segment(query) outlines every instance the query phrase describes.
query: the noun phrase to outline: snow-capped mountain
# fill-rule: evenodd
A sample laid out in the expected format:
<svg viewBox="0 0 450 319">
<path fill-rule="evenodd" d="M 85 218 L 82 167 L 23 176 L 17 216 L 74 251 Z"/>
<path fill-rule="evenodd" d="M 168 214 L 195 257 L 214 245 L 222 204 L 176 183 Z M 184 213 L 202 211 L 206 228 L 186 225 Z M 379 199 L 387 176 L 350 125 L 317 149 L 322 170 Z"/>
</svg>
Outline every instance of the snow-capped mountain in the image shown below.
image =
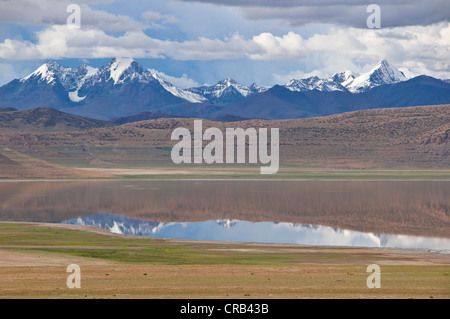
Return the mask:
<svg viewBox="0 0 450 319">
<path fill-rule="evenodd" d="M 68 67 L 64 67 L 60 65 L 54 61 L 49 62 L 41 66 L 35 71 L 26 77 L 19 80 L 22 83 L 26 83 L 31 81 L 44 82 L 53 85 L 59 82 L 68 92 L 72 92 L 80 88 L 88 78 L 92 77 L 96 75 L 99 70 L 86 65 L 82 65 L 74 69 Z"/>
<path fill-rule="evenodd" d="M 333 91 L 345 91 L 346 89 L 339 83 L 331 78 L 327 79 L 321 79 L 316 76 L 311 77 L 304 79 L 294 79 L 288 82 L 285 86 L 288 89 L 292 91 L 303 92 L 307 91 L 316 90 L 328 92 Z"/>
<path fill-rule="evenodd" d="M 107 81 L 112 80 L 114 84 L 118 84 L 123 83 L 128 80 L 129 81 L 136 79 L 140 82 L 147 83 L 151 81 L 151 74 L 149 74 L 138 64 L 134 60 L 130 58 L 113 58 L 108 64 L 108 65 L 101 69 L 100 78 L 106 79 Z"/>
<path fill-rule="evenodd" d="M 343 72 L 337 73 L 332 76 L 332 80 L 344 87 L 350 83 L 355 77 L 355 76 L 352 71 L 351 71 L 348 70 Z"/>
<path fill-rule="evenodd" d="M 56 79 L 57 78 L 57 74 L 55 73 L 60 73 L 60 65 L 53 61 L 47 62 L 49 63 L 44 64 L 32 73 L 19 81 L 23 83 L 34 79 L 35 79 L 39 82 L 53 83 Z"/>
<path fill-rule="evenodd" d="M 249 89 L 252 94 L 255 93 L 261 93 L 266 91 L 270 88 L 264 86 L 260 86 L 255 83 L 252 83 L 254 84 L 250 85 Z"/>
<path fill-rule="evenodd" d="M 105 83 L 112 82 L 114 86 L 135 81 L 146 84 L 158 82 L 166 91 L 177 97 L 192 103 L 200 103 L 206 100 L 202 97 L 187 91 L 176 87 L 170 83 L 158 72 L 153 72 L 150 70 L 144 68 L 131 58 L 114 58 L 104 67 L 98 70 L 97 74 L 93 74 L 91 81 L 81 84 L 84 85 L 91 86 L 97 83 Z"/>
<path fill-rule="evenodd" d="M 364 92 L 372 88 L 383 85 L 392 84 L 408 80 L 409 78 L 403 73 L 401 71 L 390 65 L 388 61 L 382 60 L 370 71 L 359 76 L 354 78 L 352 81 L 348 81 L 345 86 L 350 92 L 355 93 Z"/>
<path fill-rule="evenodd" d="M 172 94 L 185 100 L 194 103 L 198 103 L 207 102 L 207 99 L 205 97 L 190 91 L 181 89 L 178 88 L 166 80 L 159 72 L 155 71 L 150 71 L 155 79 L 158 80 L 161 85 L 168 91 L 172 93 Z"/>
<path fill-rule="evenodd" d="M 216 104 L 229 104 L 240 100 L 252 94 L 257 93 L 265 92 L 268 88 L 261 87 L 254 83 L 249 87 L 238 83 L 231 78 L 227 78 L 214 85 L 205 86 L 194 88 L 187 89 L 187 91 L 197 94 L 204 97 L 209 103 Z"/>
<path fill-rule="evenodd" d="M 278 119 L 329 115 L 364 108 L 396 107 L 445 104 L 450 103 L 449 83 L 444 81 L 425 76 L 416 76 L 409 69 L 397 69 L 384 60 L 379 62 L 373 69 L 366 73 L 358 75 L 348 71 L 337 73 L 328 78 L 311 77 L 304 79 L 294 79 L 283 85 L 276 85 L 270 88 L 254 85 L 248 86 L 240 84 L 230 78 L 221 81 L 216 84 L 186 89 L 181 89 L 170 83 L 161 72 L 143 67 L 131 58 L 114 58 L 105 66 L 98 68 L 82 65 L 76 68 L 64 67 L 53 61 L 44 64 L 26 77 L 12 81 L 0 88 L 0 107 L 12 107 L 20 110 L 31 109 L 38 107 L 48 107 L 81 116 L 104 120 L 135 115 L 143 112 L 162 113 L 177 116 L 212 118 L 220 118 L 225 115 L 243 118 Z"/>
<path fill-rule="evenodd" d="M 80 91 L 87 93 L 92 87 L 107 84 L 111 86 L 122 85 L 132 82 L 146 83 L 146 84 L 159 82 L 162 87 L 170 93 L 189 102 L 195 103 L 199 103 L 206 100 L 202 96 L 177 88 L 163 78 L 159 73 L 153 72 L 144 68 L 131 58 L 113 58 L 107 65 L 99 69 L 84 65 L 74 68 L 64 67 L 53 61 L 44 64 L 35 71 L 19 81 L 26 84 L 29 80 L 35 80 L 53 85 L 58 81 L 67 92 L 70 101 L 77 103 L 83 101 L 87 95 L 80 96 Z"/>
<path fill-rule="evenodd" d="M 175 87 L 158 74 L 144 68 L 131 58 L 114 58 L 106 65 L 97 69 L 86 65 L 82 65 L 76 68 L 64 67 L 53 61 L 44 64 L 31 74 L 21 79 L 15 80 L 0 88 L 1 104 L 14 105 L 19 109 L 25 109 L 43 106 L 50 107 L 60 110 L 64 109 L 74 114 L 87 116 L 99 119 L 109 119 L 119 116 L 126 116 L 145 111 L 154 111 L 161 107 L 185 103 L 200 103 L 206 99 L 189 92 Z"/>
<path fill-rule="evenodd" d="M 358 93 L 365 92 L 375 87 L 383 85 L 392 84 L 408 80 L 416 76 L 408 69 L 403 69 L 403 72 L 389 64 L 387 60 L 382 60 L 371 70 L 369 72 L 356 76 L 350 71 L 341 72 L 335 74 L 331 77 L 326 79 L 321 79 L 316 76 L 303 79 L 294 79 L 288 82 L 285 86 L 288 89 L 292 91 L 302 92 L 315 90 L 327 92 L 334 91 L 347 91 L 353 93 Z"/>
<path fill-rule="evenodd" d="M 47 84 L 53 86 L 61 85 L 65 92 L 59 92 L 59 95 L 66 95 L 69 102 L 76 104 L 81 102 L 90 97 L 94 97 L 100 91 L 99 86 L 111 87 L 124 85 L 135 82 L 142 84 L 159 84 L 166 92 L 186 102 L 195 103 L 205 103 L 225 105 L 239 101 L 253 94 L 266 92 L 269 88 L 254 84 L 247 86 L 238 83 L 231 78 L 227 78 L 214 85 L 185 89 L 178 88 L 166 80 L 160 72 L 144 68 L 131 58 L 113 58 L 107 65 L 98 69 L 85 65 L 74 68 L 64 67 L 53 61 L 44 64 L 31 74 L 19 80 L 21 84 L 28 85 L 32 83 Z M 316 76 L 303 79 L 293 79 L 283 86 L 292 91 L 303 92 L 315 90 L 327 92 L 336 91 L 348 91 L 352 93 L 361 93 L 379 85 L 391 84 L 407 80 L 414 76 L 410 70 L 406 69 L 402 72 L 389 64 L 386 60 L 381 61 L 369 72 L 356 76 L 350 71 L 338 73 L 329 78 L 321 79 Z"/>
</svg>

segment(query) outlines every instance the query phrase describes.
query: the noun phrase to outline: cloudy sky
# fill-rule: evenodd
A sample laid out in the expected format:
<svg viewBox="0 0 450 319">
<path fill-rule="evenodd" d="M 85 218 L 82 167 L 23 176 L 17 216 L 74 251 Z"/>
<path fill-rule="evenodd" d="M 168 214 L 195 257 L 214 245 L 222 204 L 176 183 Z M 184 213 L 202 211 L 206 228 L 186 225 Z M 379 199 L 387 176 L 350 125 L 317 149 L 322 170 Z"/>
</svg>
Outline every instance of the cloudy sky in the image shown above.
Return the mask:
<svg viewBox="0 0 450 319">
<path fill-rule="evenodd" d="M 303 78 L 311 75 L 328 76 L 340 71 L 351 70 L 357 73 L 370 70 L 379 60 L 386 59 L 398 68 L 408 68 L 416 74 L 426 74 L 439 78 L 450 78 L 450 7 L 447 0 L 369 0 L 304 0 L 115 0 L 0 0 L 0 85 L 29 74 L 47 60 L 55 60 L 65 66 L 75 67 L 83 63 L 96 67 L 104 66 L 112 57 L 132 57 L 143 66 L 163 72 L 176 86 L 187 87 L 214 83 L 229 76 L 241 83 L 249 85 L 255 82 L 261 85 L 283 84 L 294 78 Z M 368 4 L 376 3 L 380 7 L 381 29 L 368 29 L 367 20 L 372 13 L 367 11 Z M 79 4 L 81 16 L 80 28 L 72 28 L 66 24 L 71 13 L 66 11 L 70 3 Z"/>
</svg>

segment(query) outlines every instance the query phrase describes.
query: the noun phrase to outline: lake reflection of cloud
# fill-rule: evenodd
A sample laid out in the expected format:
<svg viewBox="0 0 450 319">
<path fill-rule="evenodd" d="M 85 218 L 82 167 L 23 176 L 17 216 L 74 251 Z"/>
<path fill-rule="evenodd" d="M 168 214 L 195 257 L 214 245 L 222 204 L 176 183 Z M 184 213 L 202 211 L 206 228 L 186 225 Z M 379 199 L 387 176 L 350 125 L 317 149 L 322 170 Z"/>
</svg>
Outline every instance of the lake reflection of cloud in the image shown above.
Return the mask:
<svg viewBox="0 0 450 319">
<path fill-rule="evenodd" d="M 92 226 L 106 229 L 117 234 L 183 239 L 198 240 L 232 241 L 269 243 L 286 243 L 310 245 L 368 247 L 412 248 L 417 249 L 450 250 L 450 239 L 399 235 L 393 235 L 366 233 L 321 226 L 288 223 L 254 222 L 231 220 L 212 220 L 200 222 L 178 223 L 171 223 L 153 222 L 128 218 L 111 214 L 96 214 L 65 221 L 61 223 Z"/>
</svg>

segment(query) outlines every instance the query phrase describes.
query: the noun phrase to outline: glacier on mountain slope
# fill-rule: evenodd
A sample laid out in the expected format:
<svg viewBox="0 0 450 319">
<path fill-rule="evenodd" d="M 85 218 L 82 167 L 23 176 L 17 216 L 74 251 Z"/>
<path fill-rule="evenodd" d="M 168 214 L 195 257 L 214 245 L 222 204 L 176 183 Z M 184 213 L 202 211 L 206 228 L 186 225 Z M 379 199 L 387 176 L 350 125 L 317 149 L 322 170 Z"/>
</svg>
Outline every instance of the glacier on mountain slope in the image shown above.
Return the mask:
<svg viewBox="0 0 450 319">
<path fill-rule="evenodd" d="M 113 79 L 114 83 L 115 84 L 120 83 L 120 79 L 124 72 L 126 70 L 129 68 L 134 60 L 130 58 L 115 58 L 115 61 L 111 64 L 109 69 L 110 71 L 110 79 Z M 123 79 L 122 82 L 123 84 Z"/>
<path fill-rule="evenodd" d="M 87 96 L 82 97 L 78 96 L 78 90 L 75 91 L 69 92 L 68 93 L 69 99 L 73 102 L 79 102 L 85 99 L 86 97 Z"/>
<path fill-rule="evenodd" d="M 71 101 L 76 103 L 81 101 L 85 99 L 86 97 L 87 96 L 79 97 L 78 92 L 83 85 L 85 84 L 86 80 L 93 77 L 97 74 L 98 70 L 99 69 L 95 68 L 85 65 L 83 65 L 76 69 L 82 68 L 81 69 L 86 72 L 83 72 L 85 76 L 81 76 L 76 83 L 77 83 L 75 91 L 70 91 L 68 94 Z"/>
<path fill-rule="evenodd" d="M 206 98 L 198 94 L 181 89 L 178 88 L 166 80 L 164 78 L 158 71 L 149 69 L 151 70 L 148 71 L 151 72 L 154 78 L 159 81 L 159 82 L 164 88 L 165 89 L 174 95 L 181 98 L 193 103 L 200 103 L 205 102 L 208 100 Z"/>
</svg>

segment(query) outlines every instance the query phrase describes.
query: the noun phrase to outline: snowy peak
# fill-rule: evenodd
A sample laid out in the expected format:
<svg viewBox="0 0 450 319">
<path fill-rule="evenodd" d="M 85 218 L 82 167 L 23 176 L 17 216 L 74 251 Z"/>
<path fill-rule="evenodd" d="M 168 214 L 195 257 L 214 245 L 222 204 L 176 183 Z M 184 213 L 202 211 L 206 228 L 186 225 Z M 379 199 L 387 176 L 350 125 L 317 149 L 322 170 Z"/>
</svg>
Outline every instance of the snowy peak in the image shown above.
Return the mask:
<svg viewBox="0 0 450 319">
<path fill-rule="evenodd" d="M 245 97 L 251 93 L 249 88 L 246 86 L 238 84 L 234 79 L 230 78 L 227 78 L 210 87 L 214 93 L 215 97 L 219 97 L 227 90 L 234 90 L 238 92 L 240 94 Z"/>
<path fill-rule="evenodd" d="M 145 69 L 135 61 L 131 58 L 113 58 L 108 64 L 100 70 L 100 79 L 106 82 L 112 81 L 114 85 L 126 83 L 126 82 L 136 80 L 140 82 L 148 83 L 154 80 L 152 75 L 149 71 Z"/>
<path fill-rule="evenodd" d="M 233 79 L 229 77 L 225 79 L 221 81 L 220 81 L 215 85 L 226 86 L 224 87 L 235 86 L 239 86 L 239 84 Z"/>
<path fill-rule="evenodd" d="M 394 67 L 389 64 L 387 60 L 382 60 L 369 72 L 371 81 L 374 83 L 381 85 L 387 84 L 391 84 L 406 80 L 407 79 L 403 73 Z"/>
<path fill-rule="evenodd" d="M 252 93 L 261 93 L 266 91 L 270 88 L 267 87 L 264 87 L 260 86 L 255 83 L 253 83 L 249 88 Z"/>
<path fill-rule="evenodd" d="M 218 82 L 217 84 L 228 85 L 228 86 L 233 84 L 237 84 L 237 82 L 233 79 L 231 77 L 227 77 L 229 78 L 226 78 Z"/>
<path fill-rule="evenodd" d="M 68 67 L 64 67 L 60 65 L 54 61 L 51 61 L 42 65 L 36 70 L 32 73 L 26 77 L 20 79 L 21 82 L 25 82 L 32 79 L 37 79 L 39 83 L 44 81 L 49 84 L 54 83 L 58 80 L 61 84 L 66 90 L 71 91 L 78 87 L 80 82 L 82 82 L 87 78 L 95 75 L 99 70 L 86 65 L 81 65 L 75 69 Z"/>
<path fill-rule="evenodd" d="M 346 85 L 347 88 L 350 92 L 355 93 L 363 92 L 374 87 L 382 85 L 391 84 L 397 83 L 408 79 L 403 73 L 394 67 L 390 65 L 388 61 L 382 60 L 370 71 L 359 76 L 354 79 Z"/>
<path fill-rule="evenodd" d="M 36 79 L 40 82 L 46 81 L 44 82 L 49 83 L 51 83 L 55 81 L 57 77 L 60 72 L 61 66 L 57 63 L 55 61 L 51 61 L 42 65 L 32 73 L 21 80 L 22 83 L 31 79 Z"/>
<path fill-rule="evenodd" d="M 97 75 L 99 69 L 91 67 L 87 65 L 82 65 L 77 68 L 77 73 L 82 74 L 83 78 L 88 78 Z"/>
<path fill-rule="evenodd" d="M 327 79 L 321 79 L 315 76 L 304 79 L 294 79 L 288 82 L 285 86 L 288 89 L 292 91 L 302 92 L 314 90 L 329 92 L 334 91 L 345 91 L 345 89 L 342 85 L 331 78 Z"/>
<path fill-rule="evenodd" d="M 382 60 L 373 68 L 369 72 L 356 76 L 350 71 L 346 71 L 334 74 L 332 77 L 325 79 L 321 79 L 315 76 L 304 79 L 294 79 L 288 82 L 285 87 L 292 91 L 304 92 L 314 90 L 325 91 L 347 91 L 353 93 L 359 93 L 364 92 L 372 88 L 382 85 L 392 84 L 407 80 L 415 76 L 408 68 L 403 72 L 390 65 L 388 61 Z"/>
<path fill-rule="evenodd" d="M 113 80 L 115 85 L 116 84 L 117 84 L 123 77 L 126 70 L 129 69 L 132 63 L 136 61 L 130 58 L 113 58 L 107 66 L 107 68 L 109 71 L 109 78 Z"/>
<path fill-rule="evenodd" d="M 335 82 L 339 83 L 344 86 L 353 80 L 355 77 L 352 71 L 347 70 L 347 71 L 342 72 L 334 74 L 332 77 L 332 78 Z"/>
<path fill-rule="evenodd" d="M 227 78 L 221 81 L 220 81 L 214 85 L 208 85 L 201 87 L 187 89 L 187 91 L 197 94 L 205 98 L 209 102 L 215 104 L 226 104 L 236 102 L 252 94 L 256 93 L 260 93 L 268 90 L 268 88 L 263 87 L 253 84 L 250 87 L 240 84 L 231 78 Z"/>
</svg>

